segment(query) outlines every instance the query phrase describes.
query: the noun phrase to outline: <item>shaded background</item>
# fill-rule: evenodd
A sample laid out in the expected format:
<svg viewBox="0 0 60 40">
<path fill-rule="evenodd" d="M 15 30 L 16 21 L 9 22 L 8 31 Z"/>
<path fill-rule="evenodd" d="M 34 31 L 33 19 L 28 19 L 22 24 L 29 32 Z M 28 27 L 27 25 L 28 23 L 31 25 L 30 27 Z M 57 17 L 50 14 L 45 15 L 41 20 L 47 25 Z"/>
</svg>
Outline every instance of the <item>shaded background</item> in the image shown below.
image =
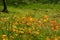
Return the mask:
<svg viewBox="0 0 60 40">
<path fill-rule="evenodd" d="M 7 0 L 8 5 L 14 5 L 25 4 L 37 3 L 46 4 L 60 4 L 60 0 Z M 2 5 L 2 0 L 0 0 L 0 5 Z"/>
</svg>

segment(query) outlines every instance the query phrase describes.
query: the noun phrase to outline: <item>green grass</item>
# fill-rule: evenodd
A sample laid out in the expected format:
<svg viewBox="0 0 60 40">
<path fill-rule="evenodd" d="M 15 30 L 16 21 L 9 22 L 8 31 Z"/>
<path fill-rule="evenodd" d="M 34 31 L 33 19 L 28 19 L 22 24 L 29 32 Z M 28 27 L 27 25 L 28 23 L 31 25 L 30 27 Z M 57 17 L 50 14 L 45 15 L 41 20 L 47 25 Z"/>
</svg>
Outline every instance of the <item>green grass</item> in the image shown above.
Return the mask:
<svg viewBox="0 0 60 40">
<path fill-rule="evenodd" d="M 7 39 L 8 38 L 9 40 L 29 40 L 30 38 L 31 40 L 46 40 L 47 37 L 49 37 L 51 40 L 53 40 L 56 36 L 57 38 L 60 37 L 60 31 L 59 30 L 60 30 L 60 25 L 59 28 L 56 31 L 53 31 L 52 28 L 50 24 L 51 24 L 51 22 L 44 22 L 45 18 L 44 17 L 45 15 L 48 15 L 49 16 L 49 20 L 52 21 L 52 20 L 56 20 L 57 24 L 55 24 L 53 25 L 54 27 L 53 28 L 56 26 L 60 23 L 60 19 L 59 18 L 60 18 L 60 8 L 59 7 L 60 7 L 60 5 L 57 4 L 55 6 L 54 4 L 50 4 L 48 5 L 48 4 L 44 4 L 42 5 L 42 4 L 30 4 L 30 5 L 26 5 L 26 6 L 25 5 L 22 5 L 22 6 L 20 5 L 20 6 L 8 6 L 9 13 L 3 13 L 3 12 L 0 12 L 0 40 L 2 40 L 2 39 Z M 31 21 L 31 20 L 29 20 L 28 18 L 32 17 L 33 20 Z M 2 10 L 3 8 L 2 6 L 0 6 L 0 10 Z M 43 26 L 41 27 L 40 24 L 43 24 Z M 34 28 L 33 30 L 32 28 Z M 16 34 L 18 35 L 16 36 Z M 42 23 L 39 23 L 42 22 Z M 25 22 L 25 21 L 27 21 Z M 27 24 L 27 23 L 29 23 Z M 23 28 L 21 29 L 21 28 Z M 28 24 L 29 24 L 29 25 Z M 48 26 L 47 26 L 48 25 Z M 5 36 L 4 36 L 5 35 Z M 2 37 L 3 37 L 3 38 Z M 60 38 L 59 39 L 60 39 Z"/>
<path fill-rule="evenodd" d="M 40 18 L 38 17 L 40 17 L 44 15 L 49 15 L 51 17 L 55 17 L 55 15 L 58 19 L 60 15 L 60 5 L 56 4 L 29 4 L 31 5 L 25 5 L 27 6 L 23 5 L 22 5 L 15 7 L 17 6 L 8 6 L 9 14 L 7 15 L 12 14 L 10 15 L 19 14 L 24 16 L 27 12 L 33 14 L 37 14 L 33 16 Z M 4 9 L 2 8 L 4 7 L 0 6 L 0 10 Z M 5 14 L 5 16 L 6 16 L 6 15 Z"/>
</svg>

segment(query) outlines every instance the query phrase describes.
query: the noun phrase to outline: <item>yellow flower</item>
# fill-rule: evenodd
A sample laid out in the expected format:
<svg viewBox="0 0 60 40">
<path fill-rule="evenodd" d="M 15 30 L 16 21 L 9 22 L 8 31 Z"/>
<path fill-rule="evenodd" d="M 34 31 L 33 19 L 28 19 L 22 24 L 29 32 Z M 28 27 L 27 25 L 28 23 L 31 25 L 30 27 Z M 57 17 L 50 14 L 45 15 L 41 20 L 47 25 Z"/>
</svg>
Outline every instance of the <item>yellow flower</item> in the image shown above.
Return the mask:
<svg viewBox="0 0 60 40">
<path fill-rule="evenodd" d="M 2 35 L 2 38 L 6 37 L 8 35 Z"/>
<path fill-rule="evenodd" d="M 24 31 L 19 31 L 19 33 L 24 34 Z"/>
<path fill-rule="evenodd" d="M 56 36 L 54 39 L 55 40 L 59 40 Z"/>
<path fill-rule="evenodd" d="M 10 38 L 14 39 L 14 36 L 10 36 Z"/>
<path fill-rule="evenodd" d="M 14 32 L 17 30 L 14 28 L 12 28 L 11 31 Z"/>
<path fill-rule="evenodd" d="M 32 30 L 36 29 L 34 28 L 36 27 L 32 26 Z"/>
<path fill-rule="evenodd" d="M 3 21 L 5 19 L 1 18 L 0 19 L 1 20 Z"/>
<path fill-rule="evenodd" d="M 19 28 L 20 31 L 23 31 L 25 29 L 23 28 Z"/>
<path fill-rule="evenodd" d="M 37 34 L 39 35 L 40 34 L 40 30 L 37 30 L 36 33 Z"/>
<path fill-rule="evenodd" d="M 15 31 L 18 35 L 19 31 L 18 30 Z"/>
<path fill-rule="evenodd" d="M 30 34 L 32 34 L 32 29 L 30 28 L 26 31 Z"/>
<path fill-rule="evenodd" d="M 45 20 L 44 18 L 44 22 L 47 22 L 46 18 Z"/>
<path fill-rule="evenodd" d="M 25 17 L 20 18 L 23 20 L 25 20 Z"/>
<path fill-rule="evenodd" d="M 50 21 L 48 17 L 47 19 L 42 20 L 45 22 L 49 22 Z"/>
<path fill-rule="evenodd" d="M 14 15 L 13 18 L 14 19 L 18 16 Z"/>
<path fill-rule="evenodd" d="M 4 20 L 8 20 L 8 18 L 4 18 Z"/>
<path fill-rule="evenodd" d="M 18 36 L 18 34 L 14 34 L 17 36 Z"/>
<path fill-rule="evenodd" d="M 60 36 L 57 37 L 60 39 Z"/>
<path fill-rule="evenodd" d="M 3 38 L 2 40 L 8 40 L 4 38 Z"/>
<path fill-rule="evenodd" d="M 19 24 L 24 25 L 25 22 L 23 21 Z"/>
<path fill-rule="evenodd" d="M 29 40 L 32 40 L 30 37 Z"/>
<path fill-rule="evenodd" d="M 17 21 L 12 24 L 14 25 L 18 25 L 18 22 Z"/>
<path fill-rule="evenodd" d="M 46 40 L 50 40 L 49 36 L 48 38 L 47 36 Z"/>
<path fill-rule="evenodd" d="M 2 35 L 2 40 L 8 40 L 7 37 L 7 35 Z"/>
</svg>

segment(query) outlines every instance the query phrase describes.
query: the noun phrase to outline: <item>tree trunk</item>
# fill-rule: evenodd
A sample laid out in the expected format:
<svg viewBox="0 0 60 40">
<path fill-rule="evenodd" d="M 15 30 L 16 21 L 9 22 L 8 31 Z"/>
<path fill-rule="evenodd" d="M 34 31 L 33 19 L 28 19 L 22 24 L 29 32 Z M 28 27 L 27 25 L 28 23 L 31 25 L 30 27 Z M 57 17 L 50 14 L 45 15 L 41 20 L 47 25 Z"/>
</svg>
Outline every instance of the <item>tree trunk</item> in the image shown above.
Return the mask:
<svg viewBox="0 0 60 40">
<path fill-rule="evenodd" d="M 3 4 L 4 8 L 2 12 L 8 12 L 6 0 L 2 0 L 3 2 Z"/>
</svg>

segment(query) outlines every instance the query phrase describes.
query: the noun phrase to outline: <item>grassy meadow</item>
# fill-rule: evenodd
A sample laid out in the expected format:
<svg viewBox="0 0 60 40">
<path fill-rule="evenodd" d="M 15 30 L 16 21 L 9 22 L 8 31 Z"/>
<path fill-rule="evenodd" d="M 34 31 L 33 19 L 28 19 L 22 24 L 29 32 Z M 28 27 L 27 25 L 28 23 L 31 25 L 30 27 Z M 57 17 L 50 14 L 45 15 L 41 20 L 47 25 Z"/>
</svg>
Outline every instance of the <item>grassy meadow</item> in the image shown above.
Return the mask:
<svg viewBox="0 0 60 40">
<path fill-rule="evenodd" d="M 19 6 L 8 6 L 9 13 L 6 13 L 0 12 L 0 40 L 60 40 L 60 18 L 59 20 L 60 16 L 60 5 L 58 4 L 59 5 L 55 4 L 57 5 L 53 4 L 42 4 L 44 5 L 40 4 L 34 4 L 30 5 L 22 5 L 18 7 Z M 3 6 L 0 6 L 0 10 L 4 9 L 3 8 Z"/>
</svg>

